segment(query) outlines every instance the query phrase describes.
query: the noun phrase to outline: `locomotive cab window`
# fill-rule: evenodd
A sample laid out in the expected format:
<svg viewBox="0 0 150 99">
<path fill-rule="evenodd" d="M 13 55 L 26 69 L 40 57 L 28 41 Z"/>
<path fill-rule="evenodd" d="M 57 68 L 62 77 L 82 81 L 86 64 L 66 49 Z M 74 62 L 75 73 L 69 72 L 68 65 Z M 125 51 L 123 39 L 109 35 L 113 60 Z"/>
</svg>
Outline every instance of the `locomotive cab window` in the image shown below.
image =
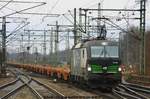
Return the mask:
<svg viewBox="0 0 150 99">
<path fill-rule="evenodd" d="M 109 58 L 118 58 L 119 56 L 118 46 L 91 46 L 91 57 L 94 58 L 104 57 Z"/>
<path fill-rule="evenodd" d="M 105 53 L 106 51 L 105 55 L 106 57 L 110 57 L 115 58 L 119 57 L 118 53 L 119 55 L 118 46 L 105 46 Z"/>
<path fill-rule="evenodd" d="M 91 57 L 95 58 L 100 57 L 104 57 L 104 46 L 91 46 Z"/>
</svg>

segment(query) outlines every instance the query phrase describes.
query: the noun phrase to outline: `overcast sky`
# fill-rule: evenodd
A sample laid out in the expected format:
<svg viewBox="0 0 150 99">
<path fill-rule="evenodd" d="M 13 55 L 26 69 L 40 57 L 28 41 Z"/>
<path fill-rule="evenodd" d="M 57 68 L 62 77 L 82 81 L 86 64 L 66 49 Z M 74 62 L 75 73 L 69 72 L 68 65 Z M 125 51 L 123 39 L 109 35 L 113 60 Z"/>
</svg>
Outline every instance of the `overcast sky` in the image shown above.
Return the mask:
<svg viewBox="0 0 150 99">
<path fill-rule="evenodd" d="M 74 8 L 97 8 L 97 4 L 100 2 L 101 3 L 103 8 L 138 8 L 138 0 L 13 0 L 16 1 L 27 1 L 42 2 L 46 2 L 46 5 L 41 6 L 30 10 L 24 11 L 27 12 L 36 12 L 43 13 L 60 14 L 69 14 L 68 11 L 69 10 L 73 11 Z M 59 23 L 62 24 L 69 23 L 64 17 L 54 18 L 47 17 L 42 20 L 44 16 L 28 15 L 16 14 L 11 16 L 11 17 L 15 16 L 17 17 L 21 17 L 28 18 L 28 20 L 27 21 L 31 23 L 25 28 L 34 29 L 46 29 L 50 27 L 47 27 L 47 24 L 55 24 L 55 22 L 58 18 L 59 19 Z M 5 15 L 7 15 L 14 12 L 14 11 L 18 11 L 22 9 L 23 9 L 37 5 L 39 5 L 36 3 L 29 4 L 27 3 L 25 4 L 11 3 L 5 7 L 6 8 L 1 9 L 2 6 L 6 4 L 7 3 L 4 3 L 0 2 L 0 15 L 1 17 Z M 147 17 L 147 23 L 146 28 L 149 28 L 150 26 L 150 5 L 150 1 L 148 0 L 147 1 L 147 14 L 146 19 Z M 21 23 L 10 23 L 12 24 L 7 24 L 7 31 L 12 31 Z M 15 19 L 7 19 L 7 21 L 18 22 L 22 21 L 23 20 Z M 115 15 L 116 17 L 115 13 L 107 13 L 107 15 Z M 8 0 L 0 0 L 1 1 L 10 1 Z M 74 20 L 69 17 L 72 21 Z M 132 23 L 134 23 L 134 24 L 138 21 Z"/>
<path fill-rule="evenodd" d="M 42 2 L 46 2 L 47 4 L 30 10 L 24 11 L 27 12 L 36 12 L 49 13 L 53 13 L 53 14 L 57 13 L 59 14 L 68 13 L 68 9 L 69 10 L 73 11 L 74 8 L 78 8 L 77 9 L 81 7 L 84 8 L 97 8 L 97 3 L 101 2 L 103 8 L 136 8 L 138 3 L 134 2 L 139 0 L 20 0 L 21 1 L 29 1 Z M 22 9 L 37 5 L 38 4 L 29 4 L 27 3 L 25 4 L 11 3 L 4 8 L 0 10 L 0 16 L 6 15 L 15 12 L 10 10 L 11 9 L 16 10 L 18 11 Z M 31 24 L 30 28 L 33 24 L 33 27 L 40 24 L 41 26 L 41 23 L 43 16 L 28 15 L 24 15 L 16 14 L 11 16 L 14 16 L 27 17 L 31 23 L 30 26 Z M 148 0 L 147 7 L 147 19 L 150 18 L 149 12 L 150 12 L 148 9 L 150 8 L 149 6 L 149 2 Z M 48 22 L 43 22 L 43 24 L 49 22 L 50 24 L 52 19 L 53 20 L 56 18 L 46 18 L 44 19 Z M 6 3 L 0 3 L 0 7 L 4 5 Z M 1 1 L 10 1 L 8 0 L 0 0 Z M 43 26 L 42 26 L 42 27 L 46 28 Z"/>
</svg>

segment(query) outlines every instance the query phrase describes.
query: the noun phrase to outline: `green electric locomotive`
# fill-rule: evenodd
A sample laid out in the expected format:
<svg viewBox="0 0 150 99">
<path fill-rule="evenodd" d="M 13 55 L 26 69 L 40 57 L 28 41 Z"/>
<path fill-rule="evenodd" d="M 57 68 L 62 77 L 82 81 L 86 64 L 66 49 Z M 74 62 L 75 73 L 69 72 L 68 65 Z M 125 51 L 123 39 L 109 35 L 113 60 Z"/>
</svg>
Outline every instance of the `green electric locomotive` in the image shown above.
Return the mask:
<svg viewBox="0 0 150 99">
<path fill-rule="evenodd" d="M 121 70 L 120 66 L 121 62 L 119 55 L 119 44 L 117 43 L 119 42 L 106 40 L 95 39 L 93 40 L 88 40 L 81 43 L 76 44 L 72 49 L 71 68 L 71 80 L 74 81 L 84 84 L 86 84 L 91 87 L 93 88 L 104 87 L 112 87 L 120 82 L 121 82 Z"/>
</svg>

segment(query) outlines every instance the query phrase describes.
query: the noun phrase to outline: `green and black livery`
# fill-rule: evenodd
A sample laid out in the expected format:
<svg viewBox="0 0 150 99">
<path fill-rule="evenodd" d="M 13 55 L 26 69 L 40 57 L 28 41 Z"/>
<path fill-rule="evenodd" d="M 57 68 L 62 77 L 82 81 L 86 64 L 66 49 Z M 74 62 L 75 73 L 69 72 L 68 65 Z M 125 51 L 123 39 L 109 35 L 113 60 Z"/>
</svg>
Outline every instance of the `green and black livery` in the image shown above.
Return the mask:
<svg viewBox="0 0 150 99">
<path fill-rule="evenodd" d="M 103 86 L 107 87 L 111 87 L 121 82 L 121 71 L 120 64 L 121 64 L 119 52 L 119 44 L 117 41 L 113 41 L 94 39 L 96 40 L 91 40 L 85 41 L 74 46 L 72 50 L 72 54 L 71 71 L 71 80 L 89 85 L 90 87 L 94 87 L 95 88 Z"/>
</svg>

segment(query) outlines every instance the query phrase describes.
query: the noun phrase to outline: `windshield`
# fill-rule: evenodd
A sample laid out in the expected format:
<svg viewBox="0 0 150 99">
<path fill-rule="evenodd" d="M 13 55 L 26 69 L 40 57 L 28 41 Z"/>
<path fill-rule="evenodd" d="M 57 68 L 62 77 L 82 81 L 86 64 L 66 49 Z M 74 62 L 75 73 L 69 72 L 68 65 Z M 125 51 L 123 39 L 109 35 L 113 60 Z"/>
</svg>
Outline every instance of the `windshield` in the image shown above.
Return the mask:
<svg viewBox="0 0 150 99">
<path fill-rule="evenodd" d="M 96 57 L 94 58 L 99 57 L 104 57 L 104 46 L 91 46 L 91 57 Z"/>
<path fill-rule="evenodd" d="M 105 57 L 111 57 L 115 58 L 119 57 L 118 52 L 118 46 L 91 46 L 91 56 L 92 58 Z"/>
<path fill-rule="evenodd" d="M 119 50 L 118 52 L 118 46 L 105 46 L 105 53 L 106 51 L 105 56 L 108 57 L 112 57 L 116 58 L 120 56 L 118 54 Z"/>
</svg>

